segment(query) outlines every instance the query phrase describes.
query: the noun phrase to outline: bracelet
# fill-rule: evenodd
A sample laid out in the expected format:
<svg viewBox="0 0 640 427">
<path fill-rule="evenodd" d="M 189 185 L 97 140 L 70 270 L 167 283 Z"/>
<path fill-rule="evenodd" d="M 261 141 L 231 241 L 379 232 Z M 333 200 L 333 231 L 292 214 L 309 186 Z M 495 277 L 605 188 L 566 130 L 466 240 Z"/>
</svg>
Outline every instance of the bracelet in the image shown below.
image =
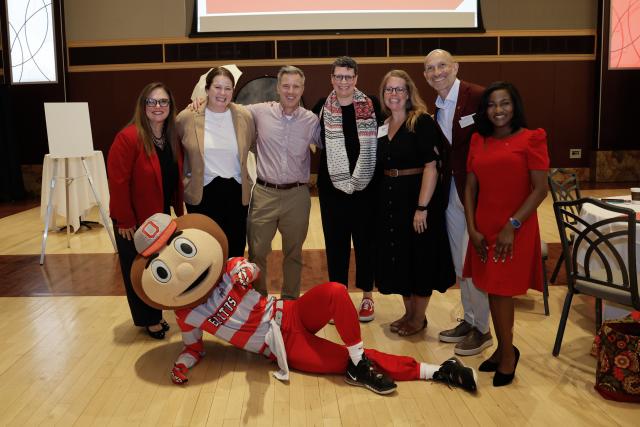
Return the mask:
<svg viewBox="0 0 640 427">
<path fill-rule="evenodd" d="M 427 211 L 427 206 L 425 206 L 417 205 L 416 208 L 417 211 Z"/>
</svg>

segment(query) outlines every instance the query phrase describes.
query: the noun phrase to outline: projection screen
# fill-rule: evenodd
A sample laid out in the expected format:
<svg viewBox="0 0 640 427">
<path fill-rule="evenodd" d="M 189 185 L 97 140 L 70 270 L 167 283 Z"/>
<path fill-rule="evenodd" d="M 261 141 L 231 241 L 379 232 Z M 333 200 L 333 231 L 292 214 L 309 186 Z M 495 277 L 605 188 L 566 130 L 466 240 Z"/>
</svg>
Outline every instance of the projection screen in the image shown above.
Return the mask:
<svg viewBox="0 0 640 427">
<path fill-rule="evenodd" d="M 195 28 L 197 33 L 249 33 L 295 31 L 318 31 L 327 32 L 379 30 L 440 29 L 472 30 L 480 28 L 479 11 L 479 0 L 396 0 L 392 2 L 388 0 L 327 0 L 310 2 L 299 0 L 245 0 L 241 1 L 205 0 L 196 0 L 196 23 Z M 394 10 L 388 9 L 393 4 Z"/>
</svg>

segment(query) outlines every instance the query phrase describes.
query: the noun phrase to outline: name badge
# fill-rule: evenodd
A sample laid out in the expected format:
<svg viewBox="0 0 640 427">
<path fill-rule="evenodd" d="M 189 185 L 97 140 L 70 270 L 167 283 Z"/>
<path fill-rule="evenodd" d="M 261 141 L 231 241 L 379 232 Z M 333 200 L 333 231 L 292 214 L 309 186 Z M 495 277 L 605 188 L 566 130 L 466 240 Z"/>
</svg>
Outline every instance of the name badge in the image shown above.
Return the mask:
<svg viewBox="0 0 640 427">
<path fill-rule="evenodd" d="M 473 117 L 475 114 L 476 113 L 461 117 L 459 121 L 460 127 L 463 128 L 467 127 L 474 124 L 474 119 Z"/>
<path fill-rule="evenodd" d="M 381 126 L 378 129 L 377 137 L 380 138 L 388 135 L 389 124 L 385 124 Z"/>
</svg>

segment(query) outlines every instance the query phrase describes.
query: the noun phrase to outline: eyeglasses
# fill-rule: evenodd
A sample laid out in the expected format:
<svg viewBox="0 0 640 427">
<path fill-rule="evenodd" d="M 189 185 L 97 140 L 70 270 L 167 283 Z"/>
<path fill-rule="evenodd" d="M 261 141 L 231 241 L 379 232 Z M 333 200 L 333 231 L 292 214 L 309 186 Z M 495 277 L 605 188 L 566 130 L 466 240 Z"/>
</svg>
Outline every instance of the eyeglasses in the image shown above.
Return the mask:
<svg viewBox="0 0 640 427">
<path fill-rule="evenodd" d="M 162 107 L 166 107 L 170 105 L 170 100 L 166 98 L 159 99 L 147 98 L 145 101 L 145 105 L 148 107 L 154 107 L 158 106 Z"/>
<path fill-rule="evenodd" d="M 403 94 L 407 92 L 407 88 L 405 87 L 385 87 L 384 89 L 384 93 L 389 94 L 394 93 L 399 94 Z"/>
<path fill-rule="evenodd" d="M 354 80 L 355 76 L 356 75 L 342 75 L 332 74 L 332 76 L 335 80 L 340 81 L 352 82 Z"/>
</svg>

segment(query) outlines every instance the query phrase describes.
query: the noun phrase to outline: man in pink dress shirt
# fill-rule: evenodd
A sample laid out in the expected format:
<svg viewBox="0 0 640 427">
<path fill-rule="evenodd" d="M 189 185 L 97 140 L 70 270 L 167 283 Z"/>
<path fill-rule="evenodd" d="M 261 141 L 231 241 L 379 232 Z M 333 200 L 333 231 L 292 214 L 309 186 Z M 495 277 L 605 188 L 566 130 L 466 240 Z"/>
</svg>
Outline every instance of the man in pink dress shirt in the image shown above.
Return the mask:
<svg viewBox="0 0 640 427">
<path fill-rule="evenodd" d="M 257 178 L 250 204 L 247 226 L 249 259 L 259 266 L 262 273 L 254 284 L 254 288 L 263 295 L 267 295 L 267 257 L 271 250 L 271 244 L 277 230 L 282 234 L 283 269 L 281 299 L 296 299 L 300 293 L 302 262 L 302 246 L 307 234 L 310 209 L 310 198 L 308 185 L 310 170 L 310 145 L 320 145 L 320 125 L 316 115 L 300 106 L 300 100 L 304 90 L 305 77 L 301 69 L 291 66 L 284 66 L 279 70 L 277 89 L 280 101 L 255 104 L 247 106 L 255 121 L 257 137 L 255 147 L 257 162 Z"/>
</svg>

